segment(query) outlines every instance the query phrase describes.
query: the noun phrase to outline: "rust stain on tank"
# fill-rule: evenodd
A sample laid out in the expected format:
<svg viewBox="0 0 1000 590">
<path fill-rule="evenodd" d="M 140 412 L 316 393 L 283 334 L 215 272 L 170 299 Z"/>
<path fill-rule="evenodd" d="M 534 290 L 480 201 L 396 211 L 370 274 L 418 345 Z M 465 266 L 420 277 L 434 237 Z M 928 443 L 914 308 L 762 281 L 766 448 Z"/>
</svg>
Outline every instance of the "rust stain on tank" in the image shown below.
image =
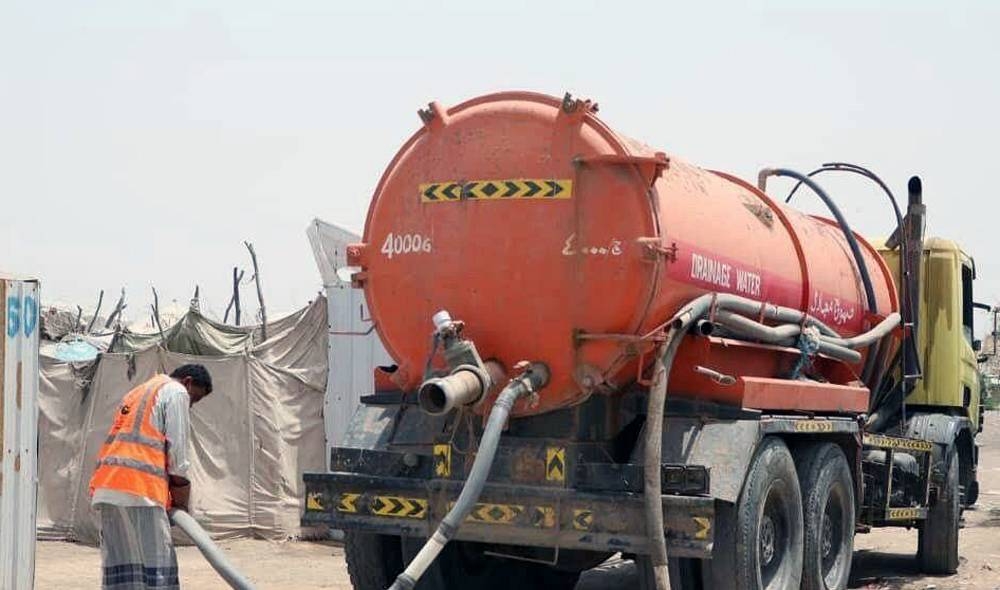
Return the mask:
<svg viewBox="0 0 1000 590">
<path fill-rule="evenodd" d="M 754 215 L 763 224 L 770 229 L 773 228 L 774 220 L 774 213 L 766 206 L 763 203 L 744 200 L 744 207 Z"/>
</svg>

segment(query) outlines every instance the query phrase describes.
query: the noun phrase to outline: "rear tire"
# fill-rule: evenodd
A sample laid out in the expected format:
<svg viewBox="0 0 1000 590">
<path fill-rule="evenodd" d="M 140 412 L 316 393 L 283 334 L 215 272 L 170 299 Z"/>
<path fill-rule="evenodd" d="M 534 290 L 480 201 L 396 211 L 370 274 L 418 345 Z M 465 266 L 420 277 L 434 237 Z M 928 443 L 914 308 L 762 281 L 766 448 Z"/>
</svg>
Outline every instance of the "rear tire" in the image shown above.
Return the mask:
<svg viewBox="0 0 1000 590">
<path fill-rule="evenodd" d="M 355 590 L 386 590 L 403 569 L 400 540 L 396 537 L 351 531 L 346 531 L 345 536 L 345 558 L 350 579 Z"/>
<path fill-rule="evenodd" d="M 800 587 L 803 559 L 803 519 L 801 494 L 794 462 L 785 443 L 778 437 L 766 437 L 755 453 L 738 503 L 735 551 L 736 577 L 734 587 L 739 590 L 784 590 Z"/>
<path fill-rule="evenodd" d="M 979 492 L 979 486 L 978 481 L 975 480 L 969 483 L 968 488 L 965 492 L 964 505 L 965 508 L 972 508 L 978 502 Z"/>
<path fill-rule="evenodd" d="M 703 560 L 682 558 L 669 560 L 672 590 L 705 590 L 721 588 L 741 590 L 799 590 L 803 565 L 803 540 L 804 536 L 802 498 L 794 461 L 785 443 L 778 437 L 766 437 L 759 446 L 749 468 L 737 505 L 715 502 L 713 559 Z M 638 561 L 640 568 L 649 560 L 644 558 Z"/>
<path fill-rule="evenodd" d="M 918 560 L 922 571 L 929 574 L 948 575 L 953 574 L 957 571 L 959 564 L 958 544 L 959 522 L 961 514 L 961 493 L 959 483 L 959 461 L 954 445 L 947 450 L 945 463 L 946 475 L 945 480 L 939 491 L 937 502 L 929 509 L 927 518 L 919 529 Z"/>
<path fill-rule="evenodd" d="M 845 455 L 838 445 L 830 443 L 820 443 L 799 449 L 796 453 L 798 472 L 803 504 L 804 528 L 802 590 L 842 590 L 846 588 L 849 580 L 853 550 L 855 515 L 854 482 Z"/>
<path fill-rule="evenodd" d="M 494 590 L 542 588 L 554 590 L 573 590 L 581 573 L 562 571 L 549 565 L 492 556 L 483 552 L 489 546 L 477 543 L 458 541 L 450 541 L 416 586 L 416 590 L 457 590 L 471 588 L 478 590 Z M 403 540 L 402 551 L 404 560 L 408 563 L 424 545 L 422 540 L 408 538 Z"/>
<path fill-rule="evenodd" d="M 487 590 L 544 588 L 554 590 L 573 590 L 580 573 L 561 571 L 547 565 L 523 562 L 484 555 L 479 544 L 451 541 L 416 584 L 416 590 L 455 590 L 467 588 Z M 423 545 L 423 540 L 356 532 L 345 532 L 345 555 L 349 574 L 354 590 L 386 590 L 404 569 L 404 558 L 408 563 Z"/>
</svg>

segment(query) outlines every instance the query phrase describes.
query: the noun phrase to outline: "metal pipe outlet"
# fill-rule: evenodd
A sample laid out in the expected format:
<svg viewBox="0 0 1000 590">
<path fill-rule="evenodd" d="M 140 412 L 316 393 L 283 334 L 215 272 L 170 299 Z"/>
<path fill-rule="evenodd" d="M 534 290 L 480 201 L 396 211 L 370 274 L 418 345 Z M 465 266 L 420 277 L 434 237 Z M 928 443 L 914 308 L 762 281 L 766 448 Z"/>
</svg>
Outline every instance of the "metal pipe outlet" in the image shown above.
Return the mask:
<svg viewBox="0 0 1000 590">
<path fill-rule="evenodd" d="M 534 394 L 548 383 L 550 375 L 547 367 L 539 363 L 530 364 L 520 376 L 510 381 L 498 396 L 490 412 L 468 477 L 457 500 L 442 520 L 431 537 L 393 583 L 389 590 L 412 590 L 425 572 L 456 533 L 475 506 L 484 487 L 497 452 L 500 437 L 514 403 L 522 396 Z"/>
<path fill-rule="evenodd" d="M 433 415 L 445 414 L 457 406 L 462 406 L 474 403 L 480 399 L 485 392 L 487 385 L 477 373 L 469 369 L 460 367 L 449 376 L 429 379 L 422 384 L 418 391 L 418 402 L 421 408 L 426 412 Z"/>
<path fill-rule="evenodd" d="M 448 376 L 431 378 L 423 382 L 418 390 L 418 402 L 421 409 L 432 415 L 443 415 L 455 408 L 476 403 L 496 384 L 502 382 L 504 375 L 503 367 L 493 361 L 487 361 L 482 368 L 472 365 L 460 365 Z"/>
</svg>

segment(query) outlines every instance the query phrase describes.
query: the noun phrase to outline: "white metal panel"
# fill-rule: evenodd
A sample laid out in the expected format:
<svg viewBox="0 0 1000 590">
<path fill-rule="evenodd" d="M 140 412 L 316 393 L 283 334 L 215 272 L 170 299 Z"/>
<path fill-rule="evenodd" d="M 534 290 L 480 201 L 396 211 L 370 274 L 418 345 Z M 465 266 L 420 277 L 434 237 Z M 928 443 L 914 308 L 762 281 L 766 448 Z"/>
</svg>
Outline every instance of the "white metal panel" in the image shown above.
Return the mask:
<svg viewBox="0 0 1000 590">
<path fill-rule="evenodd" d="M 0 459 L 0 535 L 0 588 L 7 590 L 28 590 L 34 586 L 36 494 L 37 490 L 38 350 L 38 283 L 30 280 L 2 280 L 0 284 L 0 341 L 2 400 L 0 427 L 3 449 Z"/>
<path fill-rule="evenodd" d="M 329 342 L 329 370 L 324 412 L 327 447 L 339 444 L 345 433 L 351 416 L 359 403 L 360 397 L 374 392 L 373 370 L 377 366 L 393 364 L 392 360 L 384 348 L 370 321 L 362 290 L 354 289 L 337 275 L 337 269 L 346 266 L 346 245 L 360 241 L 360 236 L 344 228 L 315 219 L 307 231 L 317 265 L 322 276 L 328 302 Z"/>
</svg>

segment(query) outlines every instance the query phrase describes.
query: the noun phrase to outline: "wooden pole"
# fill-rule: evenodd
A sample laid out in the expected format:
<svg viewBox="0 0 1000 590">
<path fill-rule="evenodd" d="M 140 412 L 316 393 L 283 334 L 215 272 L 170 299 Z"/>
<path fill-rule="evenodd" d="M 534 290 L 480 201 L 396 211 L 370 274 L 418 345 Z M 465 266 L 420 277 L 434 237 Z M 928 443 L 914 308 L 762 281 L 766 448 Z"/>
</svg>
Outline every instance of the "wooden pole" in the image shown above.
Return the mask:
<svg viewBox="0 0 1000 590">
<path fill-rule="evenodd" d="M 239 326 L 241 313 L 240 306 L 239 286 L 244 276 L 244 271 L 238 271 L 237 267 L 233 267 L 233 292 L 224 316 L 224 323 L 228 323 L 228 318 L 231 310 L 235 307 L 235 325 Z"/>
<path fill-rule="evenodd" d="M 115 321 L 127 306 L 125 303 L 125 289 L 122 287 L 120 297 L 113 311 L 107 320 L 104 326 L 106 330 L 111 328 L 111 326 L 115 324 Z"/>
<path fill-rule="evenodd" d="M 235 278 L 233 299 L 234 303 L 235 323 L 237 326 L 241 326 L 241 304 L 239 287 L 243 279 L 245 272 L 244 270 L 240 270 L 238 277 Z"/>
<path fill-rule="evenodd" d="M 250 242 L 246 241 L 244 243 L 250 254 L 254 270 L 254 280 L 256 284 L 256 288 L 260 307 L 261 323 L 262 340 L 267 340 L 267 318 L 259 267 L 257 257 L 253 246 Z"/>
<path fill-rule="evenodd" d="M 92 333 L 93 327 L 99 315 L 102 306 L 104 294 L 104 290 L 102 289 L 99 294 L 99 299 L 95 310 L 91 319 L 86 328 L 86 333 L 88 334 Z"/>
<path fill-rule="evenodd" d="M 152 307 L 153 318 L 158 329 L 159 333 L 161 337 L 161 344 L 165 341 L 164 333 L 161 322 L 160 317 L 158 305 L 158 294 L 154 286 L 151 286 L 154 298 L 153 302 Z"/>
</svg>

